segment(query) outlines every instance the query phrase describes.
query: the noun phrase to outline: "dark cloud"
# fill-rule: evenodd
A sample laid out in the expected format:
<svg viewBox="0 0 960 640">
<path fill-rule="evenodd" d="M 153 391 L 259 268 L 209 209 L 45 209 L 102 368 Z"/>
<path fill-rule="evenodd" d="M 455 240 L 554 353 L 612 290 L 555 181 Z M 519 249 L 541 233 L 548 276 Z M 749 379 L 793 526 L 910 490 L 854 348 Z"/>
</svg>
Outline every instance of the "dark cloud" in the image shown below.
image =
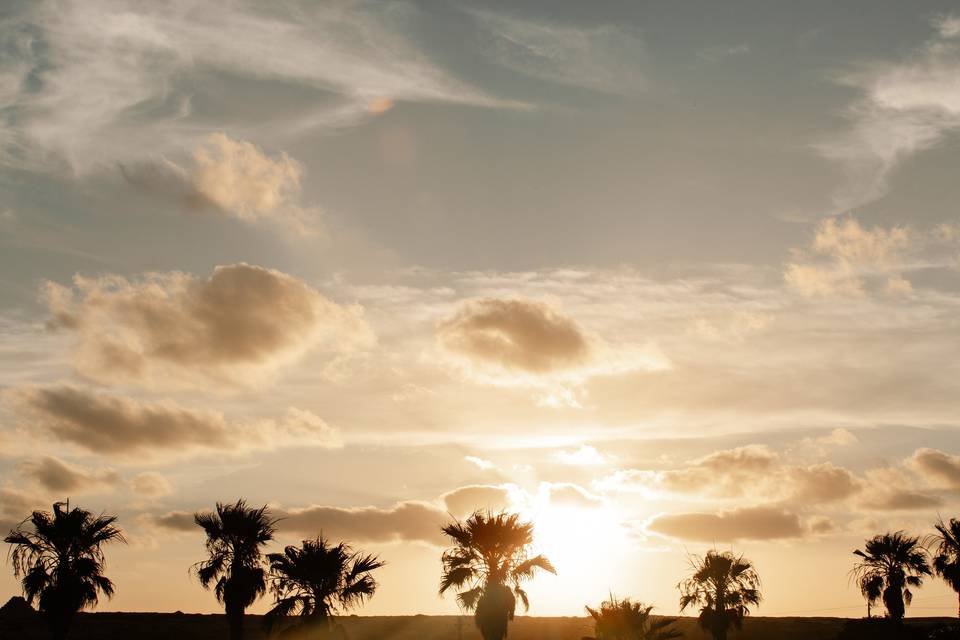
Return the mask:
<svg viewBox="0 0 960 640">
<path fill-rule="evenodd" d="M 244 451 L 294 445 L 333 447 L 339 445 L 339 435 L 319 418 L 308 412 L 291 408 L 282 421 L 264 420 L 247 424 L 230 424 L 220 412 L 189 409 L 171 402 L 145 402 L 125 397 L 101 393 L 82 387 L 62 385 L 49 387 L 24 387 L 8 390 L 3 395 L 4 401 L 22 421 L 33 429 L 39 429 L 58 439 L 99 454 L 184 454 L 207 450 L 226 451 Z"/>
<path fill-rule="evenodd" d="M 371 342 L 372 334 L 359 307 L 344 307 L 331 301 L 304 282 L 278 271 L 241 263 L 217 267 L 209 278 L 202 279 L 183 273 L 154 273 L 134 281 L 116 275 L 92 279 L 77 277 L 72 288 L 48 282 L 44 292 L 52 317 L 51 325 L 73 332 L 77 338 L 73 364 L 81 374 L 103 382 L 138 383 L 147 387 L 170 388 L 206 387 L 210 383 L 253 384 L 286 362 L 294 361 L 316 345 L 343 352 Z"/>
<path fill-rule="evenodd" d="M 722 542 L 742 540 L 765 540 L 795 538 L 803 536 L 805 529 L 798 515 L 778 507 L 761 506 L 736 509 L 714 513 L 690 513 L 668 514 L 657 516 L 646 526 L 649 531 L 670 537 L 686 540 L 706 542 Z"/>
<path fill-rule="evenodd" d="M 485 298 L 464 303 L 453 315 L 443 320 L 437 328 L 437 339 L 445 349 L 478 364 L 497 367 L 507 371 L 534 374 L 544 374 L 578 367 L 588 362 L 592 355 L 591 345 L 587 336 L 576 323 L 544 303 L 517 298 L 509 299 Z"/>
<path fill-rule="evenodd" d="M 405 501 L 388 508 L 380 508 L 372 506 L 349 508 L 326 506 L 311 506 L 295 509 L 275 509 L 274 514 L 282 519 L 279 525 L 280 530 L 306 536 L 314 536 L 321 532 L 335 539 L 377 542 L 418 541 L 440 546 L 445 542 L 441 528 L 451 517 L 442 509 L 429 502 Z"/>
<path fill-rule="evenodd" d="M 19 468 L 22 474 L 50 492 L 73 493 L 112 487 L 119 483 L 120 477 L 116 472 L 108 469 L 100 470 L 89 470 L 67 463 L 52 456 L 43 456 L 20 464 Z"/>
<path fill-rule="evenodd" d="M 862 502 L 861 506 L 868 510 L 885 511 L 914 511 L 935 508 L 943 505 L 944 501 L 940 497 L 911 490 L 889 490 L 881 489 L 877 495 L 868 497 Z"/>
<path fill-rule="evenodd" d="M 182 511 L 170 511 L 159 515 L 145 514 L 140 517 L 141 523 L 149 526 L 176 532 L 195 532 L 199 533 L 201 531 L 194 521 L 194 512 Z"/>
</svg>

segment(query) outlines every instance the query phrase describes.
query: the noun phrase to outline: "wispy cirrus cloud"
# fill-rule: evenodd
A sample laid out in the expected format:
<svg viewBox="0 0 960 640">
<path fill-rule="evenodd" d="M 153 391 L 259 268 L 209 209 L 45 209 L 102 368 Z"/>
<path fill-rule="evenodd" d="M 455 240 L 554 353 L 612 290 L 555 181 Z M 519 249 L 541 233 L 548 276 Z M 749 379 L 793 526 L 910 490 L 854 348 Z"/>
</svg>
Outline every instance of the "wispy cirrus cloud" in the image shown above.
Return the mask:
<svg viewBox="0 0 960 640">
<path fill-rule="evenodd" d="M 290 113 L 290 105 L 271 101 L 266 91 L 261 94 L 260 111 L 241 125 L 250 129 L 269 122 L 285 129 L 346 126 L 382 112 L 390 101 L 438 102 L 499 107 L 517 105 L 491 96 L 451 75 L 435 63 L 404 32 L 403 26 L 419 18 L 415 5 L 402 3 L 289 3 L 266 6 L 250 2 L 209 3 L 187 0 L 147 5 L 135 2 L 98 0 L 22 3 L 0 26 L 0 38 L 6 45 L 0 75 L 5 80 L 0 95 L 6 116 L 0 123 L 2 158 L 9 164 L 40 166 L 63 161 L 75 171 L 88 171 L 102 165 L 195 147 L 198 140 L 213 130 L 202 104 L 207 97 L 201 80 L 206 72 L 233 74 L 251 81 L 293 83 L 317 92 Z"/>
<path fill-rule="evenodd" d="M 541 80 L 615 94 L 631 95 L 644 88 L 647 82 L 641 71 L 645 57 L 645 48 L 639 33 L 626 27 L 616 25 L 588 26 L 572 26 L 480 10 L 468 10 L 469 15 L 479 24 L 489 43 L 484 47 L 484 53 L 492 60 L 509 69 Z"/>
<path fill-rule="evenodd" d="M 960 32 L 956 28 L 957 16 L 941 16 L 933 21 L 934 36 L 904 61 L 877 63 L 859 72 L 842 76 L 838 81 L 861 90 L 862 96 L 846 110 L 852 126 L 849 131 L 817 145 L 817 149 L 826 157 L 839 163 L 846 172 L 847 182 L 834 197 L 834 213 L 844 213 L 886 195 L 890 175 L 900 163 L 960 130 L 960 88 L 956 81 L 960 68 Z"/>
</svg>

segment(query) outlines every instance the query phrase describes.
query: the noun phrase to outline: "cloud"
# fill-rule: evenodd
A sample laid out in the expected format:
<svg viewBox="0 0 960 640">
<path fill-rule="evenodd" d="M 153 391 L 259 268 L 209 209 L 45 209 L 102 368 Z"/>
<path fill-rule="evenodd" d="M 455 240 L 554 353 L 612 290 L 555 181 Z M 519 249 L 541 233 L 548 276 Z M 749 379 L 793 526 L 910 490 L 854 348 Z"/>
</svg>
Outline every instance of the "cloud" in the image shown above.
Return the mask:
<svg viewBox="0 0 960 640">
<path fill-rule="evenodd" d="M 470 485 L 453 490 L 444 494 L 441 499 L 447 510 L 456 518 L 463 518 L 478 510 L 499 511 L 509 508 L 513 503 L 511 486 L 506 485 Z"/>
<path fill-rule="evenodd" d="M 89 470 L 67 463 L 52 456 L 43 456 L 19 464 L 19 471 L 26 477 L 50 492 L 57 493 L 75 494 L 80 492 L 101 490 L 116 486 L 121 479 L 115 471 L 109 469 L 95 470 Z"/>
<path fill-rule="evenodd" d="M 786 283 L 804 296 L 862 295 L 866 292 L 867 282 L 879 281 L 885 285 L 888 293 L 908 293 L 912 286 L 897 271 L 903 267 L 903 255 L 914 240 L 910 231 L 903 227 L 865 229 L 853 218 L 828 218 L 819 223 L 810 249 L 795 252 L 794 261 L 787 264 L 784 276 Z"/>
<path fill-rule="evenodd" d="M 803 466 L 786 464 L 780 455 L 764 445 L 750 445 L 743 447 L 718 451 L 690 462 L 687 466 L 660 471 L 648 470 L 622 470 L 598 482 L 597 486 L 613 490 L 627 491 L 636 488 L 684 494 L 695 494 L 718 498 L 749 498 L 771 500 L 803 506 L 839 502 L 857 494 L 863 489 L 863 481 L 850 471 L 827 462 Z"/>
<path fill-rule="evenodd" d="M 795 514 L 778 507 L 761 506 L 736 509 L 714 513 L 685 513 L 660 515 L 653 518 L 646 526 L 647 530 L 653 533 L 684 540 L 707 542 L 722 542 L 742 540 L 767 540 L 797 538 L 803 536 L 806 531 L 799 517 Z"/>
<path fill-rule="evenodd" d="M 291 509 L 274 509 L 275 515 L 282 519 L 278 525 L 281 531 L 311 536 L 321 533 L 334 539 L 377 542 L 416 541 L 439 546 L 445 543 L 441 528 L 450 518 L 445 511 L 428 502 L 405 501 L 388 508 L 368 507 L 349 508 L 326 506 L 313 506 Z"/>
<path fill-rule="evenodd" d="M 628 95 L 635 94 L 647 84 L 640 70 L 645 56 L 644 46 L 639 34 L 620 26 L 575 27 L 478 10 L 468 10 L 484 33 L 486 44 L 483 51 L 490 59 L 506 68 L 540 80 L 615 94 Z"/>
<path fill-rule="evenodd" d="M 200 533 L 200 528 L 196 525 L 193 512 L 183 511 L 170 511 L 165 513 L 157 515 L 151 514 L 142 514 L 138 519 L 139 523 L 148 527 L 157 528 L 179 533 L 192 532 Z"/>
<path fill-rule="evenodd" d="M 542 404 L 579 406 L 574 388 L 592 376 L 639 369 L 656 369 L 668 366 L 660 355 L 626 347 L 613 351 L 599 338 L 589 334 L 572 319 L 546 303 L 519 297 L 505 298 L 488 297 L 465 301 L 450 315 L 442 319 L 435 330 L 438 343 L 474 380 L 485 384 L 541 388 L 547 391 Z"/>
<path fill-rule="evenodd" d="M 192 147 L 213 128 L 205 108 L 211 99 L 210 78 L 228 77 L 245 83 L 242 93 L 227 96 L 244 102 L 246 116 L 234 125 L 239 129 L 261 129 L 292 136 L 307 128 L 338 129 L 375 117 L 385 101 L 435 102 L 511 108 L 517 104 L 497 99 L 455 78 L 435 63 L 405 34 L 412 23 L 429 18 L 412 4 L 348 3 L 294 3 L 265 7 L 243 2 L 217 6 L 191 0 L 145 4 L 128 0 L 72 0 L 24 3 L 3 21 L 1 35 L 15 45 L 0 65 L 0 98 L 5 116 L 0 121 L 0 133 L 8 163 L 46 166 L 57 160 L 81 171 Z M 274 89 L 283 85 L 299 87 L 300 98 Z M 216 82 L 217 89 L 229 89 L 229 84 Z"/>
<path fill-rule="evenodd" d="M 78 386 L 60 385 L 45 387 L 23 387 L 7 390 L 3 395 L 4 402 L 31 432 L 41 432 L 94 453 L 130 456 L 171 456 L 214 451 L 241 452 L 287 446 L 335 447 L 340 445 L 339 439 L 322 420 L 308 412 L 291 408 L 283 420 L 264 420 L 232 424 L 220 412 L 189 409 L 169 401 L 145 402 L 126 397 L 106 394 Z"/>
<path fill-rule="evenodd" d="M 147 274 L 134 282 L 118 275 L 91 279 L 76 276 L 72 289 L 49 281 L 45 287 L 45 299 L 52 315 L 51 325 L 76 335 L 73 363 L 79 373 L 103 383 L 136 383 L 148 388 L 209 388 L 209 384 L 252 385 L 316 347 L 343 353 L 370 345 L 374 338 L 360 307 L 337 305 L 301 280 L 274 270 L 241 263 L 217 267 L 208 279 L 177 272 Z"/>
<path fill-rule="evenodd" d="M 593 466 L 606 464 L 609 460 L 608 456 L 599 452 L 595 447 L 588 445 L 581 445 L 578 449 L 571 451 L 560 451 L 557 455 L 559 461 L 565 464 L 577 466 Z"/>
<path fill-rule="evenodd" d="M 474 456 L 465 456 L 464 460 L 474 465 L 478 468 L 482 470 L 488 470 L 495 469 L 496 465 L 492 462 L 488 460 Z"/>
<path fill-rule="evenodd" d="M 520 299 L 497 299 L 489 298 L 466 302 L 452 315 L 441 322 L 437 330 L 438 339 L 445 349 L 468 359 L 510 372 L 540 374 L 579 367 L 591 358 L 590 339 L 575 322 L 544 303 Z"/>
<path fill-rule="evenodd" d="M 867 510 L 882 511 L 912 511 L 932 509 L 943 505 L 944 501 L 939 497 L 915 491 L 894 489 L 882 489 L 877 496 L 869 496 L 861 502 L 861 506 Z"/>
<path fill-rule="evenodd" d="M 960 456 L 951 455 L 934 449 L 926 448 L 917 449 L 907 463 L 933 485 L 954 489 L 960 489 Z"/>
<path fill-rule="evenodd" d="M 165 477 L 158 473 L 152 472 L 142 472 L 133 477 L 130 482 L 130 487 L 133 492 L 139 496 L 152 499 L 166 496 L 172 493 L 173 489 L 170 483 Z"/>
<path fill-rule="evenodd" d="M 590 509 L 599 507 L 603 505 L 603 499 L 591 493 L 582 487 L 571 483 L 547 483 L 546 488 L 550 504 L 557 506 L 573 507 L 583 509 Z"/>
<path fill-rule="evenodd" d="M 169 160 L 120 167 L 124 176 L 132 184 L 146 191 L 173 199 L 187 210 L 213 210 L 249 223 L 271 220 L 279 222 L 302 236 L 318 232 L 320 213 L 318 209 L 305 209 L 298 204 L 303 166 L 285 153 L 270 157 L 252 143 L 233 139 L 222 133 L 215 133 L 208 136 L 202 145 L 193 150 L 193 167 L 184 168 Z"/>
<path fill-rule="evenodd" d="M 848 75 L 840 79 L 841 83 L 858 88 L 862 93 L 860 99 L 848 107 L 848 115 L 852 125 L 847 134 L 833 136 L 830 141 L 819 144 L 818 148 L 824 156 L 840 163 L 847 173 L 847 185 L 835 195 L 834 202 L 837 213 L 842 213 L 882 197 L 887 192 L 889 177 L 898 165 L 906 159 L 933 146 L 960 128 L 960 89 L 955 80 L 960 71 L 960 43 L 955 38 L 956 17 L 946 16 L 933 21 L 937 34 L 904 61 L 878 63 L 860 73 Z"/>
<path fill-rule="evenodd" d="M 51 506 L 36 496 L 12 487 L 0 487 L 0 531 L 4 534 L 28 517 L 35 510 Z"/>
</svg>

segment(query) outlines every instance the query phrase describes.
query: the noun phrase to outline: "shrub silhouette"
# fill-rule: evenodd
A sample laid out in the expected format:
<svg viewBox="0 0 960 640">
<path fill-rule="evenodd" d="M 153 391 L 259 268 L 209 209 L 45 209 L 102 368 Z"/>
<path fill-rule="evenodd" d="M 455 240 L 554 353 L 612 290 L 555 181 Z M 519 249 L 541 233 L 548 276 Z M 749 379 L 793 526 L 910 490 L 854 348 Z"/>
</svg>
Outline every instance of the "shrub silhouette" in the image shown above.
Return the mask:
<svg viewBox="0 0 960 640">
<path fill-rule="evenodd" d="M 877 535 L 866 541 L 864 550 L 855 550 L 854 554 L 862 559 L 855 564 L 851 573 L 869 603 L 879 598 L 884 604 L 888 617 L 895 621 L 901 621 L 905 613 L 905 607 L 911 602 L 913 594 L 909 587 L 922 587 L 922 577 L 931 573 L 926 554 L 917 537 L 907 535 L 901 531 Z"/>
<path fill-rule="evenodd" d="M 547 558 L 541 555 L 529 557 L 529 549 L 533 540 L 533 524 L 520 520 L 517 514 L 481 512 L 477 511 L 464 522 L 456 522 L 443 527 L 443 531 L 454 543 L 442 556 L 443 570 L 439 591 L 441 595 L 451 588 L 464 590 L 458 592 L 457 599 L 462 609 L 474 611 L 475 624 L 485 640 L 501 640 L 506 637 L 508 622 L 513 619 L 518 597 L 526 610 L 530 606 L 527 595 L 520 585 L 533 577 L 538 568 L 555 574 L 555 569 Z"/>
<path fill-rule="evenodd" d="M 677 586 L 681 590 L 680 611 L 692 606 L 700 605 L 699 624 L 712 635 L 715 640 L 725 640 L 731 628 L 741 628 L 744 617 L 748 615 L 750 606 L 759 604 L 762 598 L 760 591 L 760 579 L 751 562 L 730 552 L 718 552 L 712 549 L 704 556 L 691 556 L 690 561 L 693 574 Z"/>
<path fill-rule="evenodd" d="M 271 590 L 275 597 L 275 604 L 266 616 L 267 629 L 273 629 L 280 618 L 298 614 L 302 620 L 298 627 L 313 630 L 330 631 L 333 614 L 358 606 L 374 594 L 377 585 L 371 573 L 386 564 L 375 556 L 357 553 L 344 543 L 331 546 L 321 534 L 316 539 L 303 541 L 302 546 L 287 546 L 282 553 L 269 554 Z"/>
<path fill-rule="evenodd" d="M 612 595 L 596 609 L 587 606 L 586 610 L 594 621 L 595 637 L 586 640 L 669 640 L 682 637 L 682 633 L 670 628 L 675 622 L 676 618 L 652 618 L 651 613 L 654 607 L 640 602 L 635 602 L 628 598 L 618 600 Z"/>
<path fill-rule="evenodd" d="M 245 610 L 266 591 L 266 573 L 263 567 L 262 547 L 274 538 L 276 520 L 270 518 L 267 507 L 249 508 L 242 499 L 233 504 L 217 503 L 215 512 L 194 514 L 195 523 L 205 531 L 208 558 L 193 567 L 202 586 L 207 589 L 214 582 L 214 592 L 218 601 L 224 604 L 229 627 L 231 640 L 241 640 L 243 636 L 243 621 Z"/>
<path fill-rule="evenodd" d="M 16 577 L 21 579 L 22 590 L 29 605 L 37 600 L 39 610 L 49 625 L 55 640 L 66 638 L 75 614 L 86 607 L 96 605 L 100 594 L 112 597 L 115 585 L 104 574 L 104 545 L 113 541 L 125 542 L 121 530 L 115 526 L 116 516 L 94 516 L 88 511 L 78 508 L 70 509 L 69 503 L 53 503 L 52 512 L 36 511 L 13 530 L 3 540 L 12 546 L 10 556 Z"/>
</svg>

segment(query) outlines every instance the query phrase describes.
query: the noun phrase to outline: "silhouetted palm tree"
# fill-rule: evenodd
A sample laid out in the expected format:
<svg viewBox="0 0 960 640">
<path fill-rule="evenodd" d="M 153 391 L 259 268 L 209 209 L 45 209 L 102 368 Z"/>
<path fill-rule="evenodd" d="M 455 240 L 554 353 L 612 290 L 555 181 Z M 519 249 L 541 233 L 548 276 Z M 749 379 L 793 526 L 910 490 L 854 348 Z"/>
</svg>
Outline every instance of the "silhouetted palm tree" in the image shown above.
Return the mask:
<svg viewBox="0 0 960 640">
<path fill-rule="evenodd" d="M 116 516 L 94 516 L 89 512 L 78 508 L 70 509 L 69 503 L 54 503 L 52 512 L 35 511 L 3 539 L 12 546 L 10 556 L 16 577 L 21 579 L 23 592 L 28 604 L 37 599 L 39 609 L 51 627 L 53 638 L 60 640 L 66 637 L 73 618 L 77 612 L 98 602 L 98 593 L 111 598 L 114 592 L 113 582 L 103 575 L 104 565 L 103 545 L 113 541 L 125 542 L 121 530 L 115 526 Z"/>
<path fill-rule="evenodd" d="M 592 640 L 669 640 L 682 637 L 682 633 L 670 628 L 675 622 L 676 618 L 665 618 L 653 619 L 651 615 L 653 607 L 639 602 L 634 602 L 627 598 L 619 600 L 612 596 L 601 604 L 597 610 L 586 606 L 587 611 L 594 620 L 595 636 Z"/>
<path fill-rule="evenodd" d="M 867 617 L 872 618 L 872 608 L 881 597 L 884 585 L 882 577 L 876 574 L 865 574 L 858 577 L 858 586 L 867 603 Z"/>
<path fill-rule="evenodd" d="M 443 527 L 443 532 L 452 539 L 454 545 L 442 554 L 443 570 L 439 591 L 441 595 L 451 588 L 458 589 L 470 587 L 458 592 L 457 599 L 462 608 L 474 611 L 475 623 L 485 640 L 501 640 L 506 637 L 508 621 L 513 619 L 518 597 L 526 610 L 529 606 L 527 594 L 521 587 L 521 583 L 532 578 L 538 568 L 555 574 L 555 569 L 546 557 L 539 555 L 529 558 L 529 550 L 533 540 L 533 524 L 520 520 L 517 514 L 476 512 L 464 522 L 456 522 Z"/>
<path fill-rule="evenodd" d="M 934 547 L 932 565 L 933 571 L 945 581 L 958 595 L 960 600 L 960 521 L 951 518 L 947 524 L 940 518 L 934 526 L 937 532 L 927 539 L 927 543 Z"/>
<path fill-rule="evenodd" d="M 876 536 L 865 542 L 865 550 L 855 550 L 854 554 L 862 559 L 853 567 L 852 574 L 870 603 L 870 596 L 880 591 L 879 597 L 883 601 L 888 617 L 896 621 L 902 620 L 905 613 L 905 606 L 910 604 L 913 595 L 909 587 L 922 587 L 922 577 L 931 573 L 926 554 L 917 537 L 908 536 L 901 531 Z"/>
<path fill-rule="evenodd" d="M 700 605 L 699 625 L 710 633 L 715 640 L 725 640 L 731 628 L 740 628 L 750 606 L 760 604 L 762 597 L 760 591 L 760 578 L 751 562 L 730 552 L 711 550 L 704 557 L 692 556 L 690 560 L 693 574 L 677 586 L 681 590 L 680 607 L 681 611 L 691 606 Z"/>
<path fill-rule="evenodd" d="M 270 517 L 266 506 L 259 508 L 248 507 L 242 499 L 233 504 L 217 503 L 215 512 L 196 513 L 194 517 L 196 524 L 205 530 L 208 559 L 193 565 L 200 582 L 206 589 L 215 581 L 214 591 L 218 601 L 224 604 L 232 640 L 240 640 L 243 636 L 243 619 L 246 609 L 256 601 L 266 590 L 266 573 L 263 567 L 262 547 L 274 538 L 276 520 Z"/>
<path fill-rule="evenodd" d="M 332 547 L 322 535 L 313 540 L 304 540 L 301 547 L 287 546 L 282 553 L 269 554 L 271 590 L 275 597 L 275 605 L 267 614 L 267 625 L 271 630 L 279 618 L 295 614 L 302 617 L 304 626 L 327 630 L 335 613 L 360 605 L 376 591 L 377 584 L 370 573 L 386 564 L 375 556 L 359 554 L 343 543 Z"/>
</svg>

